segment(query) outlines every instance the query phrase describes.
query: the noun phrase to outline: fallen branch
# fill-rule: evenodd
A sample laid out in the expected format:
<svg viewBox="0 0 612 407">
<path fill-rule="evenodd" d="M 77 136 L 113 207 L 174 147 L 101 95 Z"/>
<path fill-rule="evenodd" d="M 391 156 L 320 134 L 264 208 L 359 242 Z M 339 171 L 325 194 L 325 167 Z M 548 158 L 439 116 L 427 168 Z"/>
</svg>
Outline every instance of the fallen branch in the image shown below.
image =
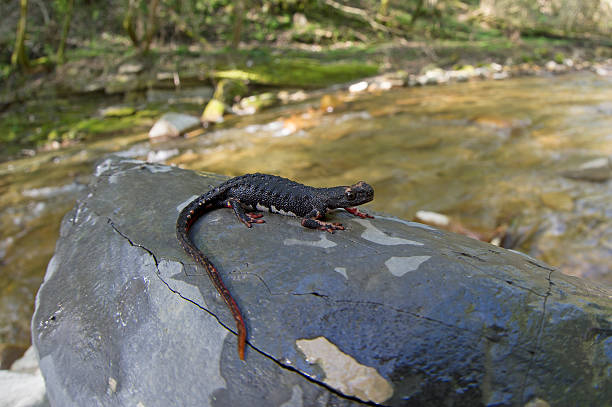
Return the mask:
<svg viewBox="0 0 612 407">
<path fill-rule="evenodd" d="M 369 16 L 365 10 L 358 8 L 344 5 L 337 2 L 333 0 L 324 0 L 324 3 L 331 7 L 344 13 L 359 17 L 364 20 L 368 23 L 376 30 L 383 31 L 387 33 L 390 32 L 389 28 L 377 22 Z"/>
</svg>

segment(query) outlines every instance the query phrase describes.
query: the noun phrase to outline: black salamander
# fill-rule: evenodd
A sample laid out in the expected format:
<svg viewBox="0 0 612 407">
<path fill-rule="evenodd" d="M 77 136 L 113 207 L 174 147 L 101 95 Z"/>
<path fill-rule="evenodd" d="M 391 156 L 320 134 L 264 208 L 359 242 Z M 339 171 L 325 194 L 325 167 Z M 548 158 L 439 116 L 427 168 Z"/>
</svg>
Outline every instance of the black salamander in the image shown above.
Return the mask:
<svg viewBox="0 0 612 407">
<path fill-rule="evenodd" d="M 353 215 L 363 218 L 371 217 L 354 207 L 372 201 L 374 194 L 373 187 L 362 181 L 350 186 L 339 186 L 327 188 L 317 188 L 304 185 L 278 176 L 257 173 L 248 174 L 233 178 L 193 200 L 180 212 L 176 225 L 177 238 L 184 250 L 199 264 L 205 268 L 213 284 L 228 306 L 237 324 L 239 357 L 243 360 L 246 340 L 246 328 L 240 310 L 222 280 L 217 269 L 212 263 L 194 244 L 189 236 L 189 231 L 194 222 L 205 213 L 216 208 L 232 208 L 237 218 L 249 228 L 255 223 L 263 223 L 262 214 L 250 212 L 254 210 L 266 210 L 270 212 L 302 217 L 301 224 L 305 227 L 322 230 L 332 233 L 336 230 L 345 230 L 340 223 L 323 222 L 323 219 L 329 210 L 343 208 Z"/>
</svg>

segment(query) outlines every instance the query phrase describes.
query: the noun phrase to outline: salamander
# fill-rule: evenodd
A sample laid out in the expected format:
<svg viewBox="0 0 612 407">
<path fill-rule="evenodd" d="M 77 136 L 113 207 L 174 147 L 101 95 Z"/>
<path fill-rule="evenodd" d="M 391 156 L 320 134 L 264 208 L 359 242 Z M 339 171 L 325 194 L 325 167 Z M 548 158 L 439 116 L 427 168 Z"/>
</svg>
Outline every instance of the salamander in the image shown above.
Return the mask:
<svg viewBox="0 0 612 407">
<path fill-rule="evenodd" d="M 205 268 L 210 279 L 230 310 L 237 325 L 238 339 L 238 352 L 240 359 L 244 361 L 244 355 L 247 332 L 240 309 L 224 284 L 217 269 L 212 263 L 195 245 L 188 234 L 195 221 L 208 211 L 218 208 L 232 208 L 239 221 L 250 228 L 254 224 L 264 223 L 263 215 L 254 211 L 265 211 L 302 218 L 301 225 L 308 228 L 317 229 L 332 233 L 337 230 L 344 230 L 342 224 L 322 221 L 326 214 L 332 209 L 343 208 L 353 215 L 363 218 L 373 218 L 354 207 L 371 201 L 374 196 L 373 187 L 362 181 L 350 186 L 339 186 L 327 188 L 316 188 L 274 175 L 256 173 L 243 175 L 230 179 L 196 198 L 181 210 L 176 223 L 176 235 L 181 246 L 197 263 Z"/>
</svg>

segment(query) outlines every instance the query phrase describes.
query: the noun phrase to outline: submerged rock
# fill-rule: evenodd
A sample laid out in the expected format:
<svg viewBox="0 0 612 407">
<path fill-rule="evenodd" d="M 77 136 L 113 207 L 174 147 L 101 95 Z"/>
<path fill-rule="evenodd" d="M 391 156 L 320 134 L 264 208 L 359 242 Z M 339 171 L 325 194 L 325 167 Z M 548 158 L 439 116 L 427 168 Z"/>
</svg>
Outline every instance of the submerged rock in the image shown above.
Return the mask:
<svg viewBox="0 0 612 407">
<path fill-rule="evenodd" d="M 566 178 L 595 182 L 604 182 L 612 178 L 612 156 L 610 157 L 602 157 L 591 160 L 582 164 L 576 168 L 565 171 L 563 174 Z"/>
<path fill-rule="evenodd" d="M 574 208 L 574 204 L 573 199 L 569 193 L 562 191 L 551 191 L 549 192 L 545 192 L 540 195 L 540 199 L 544 205 L 552 209 L 559 211 L 570 211 Z"/>
<path fill-rule="evenodd" d="M 177 213 L 188 201 L 226 179 L 215 175 L 206 176 L 165 166 L 112 158 L 99 164 L 89 190 L 63 220 L 60 239 L 39 293 L 31 330 L 52 405 L 65 406 L 167 405 L 220 406 L 359 405 L 365 402 L 394 406 L 485 405 L 521 405 L 537 399 L 553 405 L 603 405 L 612 398 L 610 323 L 612 292 L 563 274 L 527 256 L 423 225 L 385 216 L 361 220 L 339 211 L 329 218 L 342 222 L 348 229 L 332 234 L 302 228 L 298 219 L 266 213 L 266 224 L 245 228 L 228 209 L 213 210 L 194 225 L 192 237 L 215 264 L 244 314 L 249 335 L 245 363 L 237 357 L 234 320 L 206 275 L 180 247 L 174 235 Z"/>
</svg>

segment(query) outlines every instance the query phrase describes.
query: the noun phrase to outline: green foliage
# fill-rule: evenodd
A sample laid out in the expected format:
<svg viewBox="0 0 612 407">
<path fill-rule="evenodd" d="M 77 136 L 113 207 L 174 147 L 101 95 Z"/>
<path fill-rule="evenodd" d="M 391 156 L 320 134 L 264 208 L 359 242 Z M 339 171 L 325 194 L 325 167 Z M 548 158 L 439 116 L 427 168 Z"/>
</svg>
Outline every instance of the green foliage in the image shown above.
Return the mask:
<svg viewBox="0 0 612 407">
<path fill-rule="evenodd" d="M 179 71 L 195 60 L 204 77 L 247 80 L 256 85 L 319 87 L 376 74 L 379 67 L 397 60 L 424 59 L 423 49 L 427 49 L 427 57 L 441 67 L 461 66 L 478 61 L 507 60 L 540 63 L 552 60 L 561 64 L 577 41 L 571 37 L 595 39 L 593 55 L 600 58 L 612 57 L 609 29 L 612 18 L 612 6 L 608 0 L 435 0 L 388 0 L 383 14 L 380 0 L 243 0 L 246 7 L 241 29 L 242 49 L 231 49 L 235 4 L 233 0 L 159 0 L 158 21 L 150 54 L 145 59 L 133 45 L 122 26 L 128 7 L 128 0 L 109 0 L 104 2 L 75 1 L 65 54 L 67 61 L 73 63 L 64 70 L 57 70 L 57 75 L 92 78 L 103 77 L 126 61 L 137 60 L 145 66 Z M 19 106 L 14 113 L 3 113 L 0 122 L 0 141 L 4 150 L 13 152 L 50 142 L 85 138 L 130 128 L 143 122 L 143 114 L 120 118 L 101 118 L 93 111 L 83 119 L 88 107 L 79 102 L 77 115 L 67 106 L 60 106 L 57 112 L 38 106 Z M 38 74 L 49 70 L 60 40 L 63 20 L 71 0 L 34 1 L 28 9 L 25 49 L 32 70 Z M 15 42 L 20 1 L 0 2 L 0 13 L 5 16 L 6 24 L 0 25 L 0 80 L 18 89 L 27 79 L 9 65 Z M 150 2 L 136 0 L 135 28 L 142 31 L 147 25 L 146 15 Z M 407 39 L 426 46 L 396 46 L 399 41 L 381 51 L 379 41 Z"/>
<path fill-rule="evenodd" d="M 536 59 L 537 60 L 541 60 L 539 61 L 550 59 L 550 57 L 551 53 L 549 49 L 545 47 L 539 47 L 534 50 L 534 55 Z"/>
<path fill-rule="evenodd" d="M 54 0 L 51 2 L 53 7 L 54 11 L 60 15 L 65 14 L 68 9 L 68 0 Z"/>
<path fill-rule="evenodd" d="M 189 46 L 185 44 L 181 44 L 177 46 L 175 50 L 176 55 L 183 56 L 188 56 L 193 54 L 194 53 L 189 50 Z"/>
<path fill-rule="evenodd" d="M 552 37 L 582 35 L 606 39 L 609 35 L 612 7 L 609 0 L 458 0 L 449 1 L 409 0 L 389 0 L 385 2 L 384 16 L 380 14 L 381 0 L 243 0 L 247 8 L 240 32 L 242 43 L 250 45 L 300 43 L 322 45 L 330 45 L 340 42 L 372 43 L 394 37 L 419 39 L 432 38 L 467 41 L 484 41 L 502 37 L 509 31 L 518 31 L 521 37 L 537 35 Z M 233 30 L 233 11 L 237 3 L 232 0 L 159 0 L 158 15 L 159 26 L 154 35 L 154 46 L 173 45 L 180 55 L 189 55 L 187 49 L 194 43 L 208 44 L 212 47 L 222 47 L 231 43 Z M 95 47 L 101 36 L 120 37 L 118 44 L 126 52 L 126 35 L 122 26 L 128 7 L 128 0 L 109 0 L 104 2 L 74 2 L 74 13 L 66 46 L 66 55 L 68 59 L 92 53 L 82 50 Z M 54 55 L 60 41 L 63 22 L 71 0 L 52 0 L 33 3 L 28 9 L 26 52 L 28 59 Z M 0 29 L 0 64 L 6 64 L 15 42 L 16 22 L 19 10 L 19 1 L 11 1 L 0 4 L 0 14 L 10 17 Z M 138 24 L 146 25 L 149 2 L 138 0 L 135 10 L 136 29 L 143 30 Z"/>
<path fill-rule="evenodd" d="M 1 82 L 5 81 L 8 77 L 11 71 L 11 66 L 8 64 L 4 63 L 0 63 L 0 82 Z"/>
<path fill-rule="evenodd" d="M 554 61 L 559 64 L 562 64 L 564 61 L 566 57 L 564 53 L 560 52 L 556 52 L 554 56 Z"/>
</svg>

